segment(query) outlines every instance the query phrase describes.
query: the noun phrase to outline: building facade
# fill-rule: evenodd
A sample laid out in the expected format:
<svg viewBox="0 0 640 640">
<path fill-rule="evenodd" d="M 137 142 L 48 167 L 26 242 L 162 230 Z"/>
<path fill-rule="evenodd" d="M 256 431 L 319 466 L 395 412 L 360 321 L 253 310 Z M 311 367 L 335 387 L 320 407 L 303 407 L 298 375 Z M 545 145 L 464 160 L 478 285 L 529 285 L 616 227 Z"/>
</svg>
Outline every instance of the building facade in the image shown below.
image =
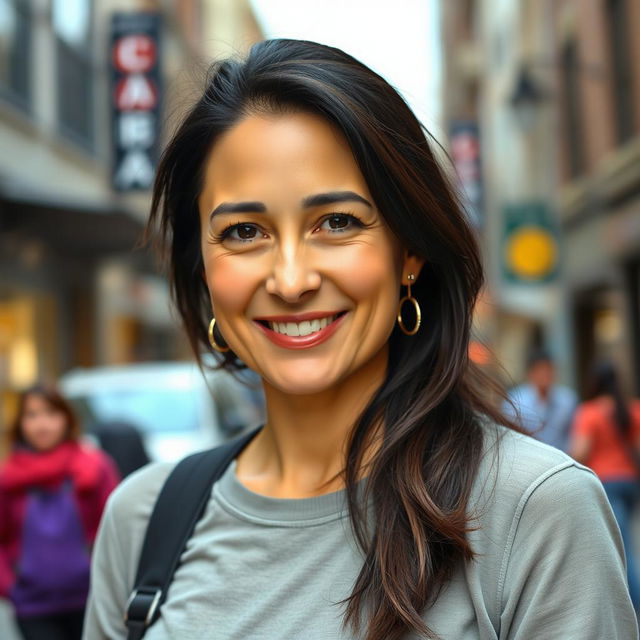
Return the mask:
<svg viewBox="0 0 640 640">
<path fill-rule="evenodd" d="M 171 310 L 167 283 L 150 251 L 138 246 L 149 206 L 149 189 L 125 192 L 114 189 L 112 174 L 114 90 L 109 81 L 113 63 L 110 31 L 114 12 L 149 12 L 159 15 L 160 105 L 159 147 L 166 138 L 174 121 L 197 95 L 208 59 L 234 49 L 241 51 L 262 37 L 247 0 L 224 4 L 220 0 L 167 2 L 145 0 L 1 0 L 0 5 L 0 243 L 0 390 L 5 421 L 11 413 L 16 391 L 42 379 L 54 379 L 71 367 L 123 363 L 146 359 L 174 359 L 189 353 Z"/>
<path fill-rule="evenodd" d="M 506 382 L 521 380 L 527 352 L 537 346 L 552 351 L 559 365 L 561 379 L 584 392 L 588 368 L 595 358 L 611 357 L 621 369 L 629 390 L 639 391 L 640 358 L 638 343 L 638 272 L 639 228 L 640 56 L 634 34 L 640 26 L 640 5 L 630 0 L 525 0 L 516 3 L 505 0 L 455 0 L 442 3 L 446 80 L 443 101 L 449 118 L 470 118 L 478 124 L 481 143 L 483 194 L 483 224 L 481 228 L 489 285 L 480 313 L 485 337 L 507 369 Z"/>
</svg>

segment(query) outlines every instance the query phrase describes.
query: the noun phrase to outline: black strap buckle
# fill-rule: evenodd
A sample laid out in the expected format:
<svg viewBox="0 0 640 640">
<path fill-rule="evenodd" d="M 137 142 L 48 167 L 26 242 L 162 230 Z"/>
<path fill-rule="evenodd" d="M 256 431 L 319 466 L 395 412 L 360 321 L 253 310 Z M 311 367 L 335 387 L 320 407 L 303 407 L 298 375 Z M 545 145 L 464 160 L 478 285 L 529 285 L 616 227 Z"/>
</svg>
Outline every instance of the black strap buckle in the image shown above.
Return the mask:
<svg viewBox="0 0 640 640">
<path fill-rule="evenodd" d="M 127 602 L 125 610 L 124 620 L 126 624 L 130 622 L 142 622 L 146 628 L 153 622 L 159 606 L 162 594 L 161 588 L 140 587 L 132 592 Z"/>
</svg>

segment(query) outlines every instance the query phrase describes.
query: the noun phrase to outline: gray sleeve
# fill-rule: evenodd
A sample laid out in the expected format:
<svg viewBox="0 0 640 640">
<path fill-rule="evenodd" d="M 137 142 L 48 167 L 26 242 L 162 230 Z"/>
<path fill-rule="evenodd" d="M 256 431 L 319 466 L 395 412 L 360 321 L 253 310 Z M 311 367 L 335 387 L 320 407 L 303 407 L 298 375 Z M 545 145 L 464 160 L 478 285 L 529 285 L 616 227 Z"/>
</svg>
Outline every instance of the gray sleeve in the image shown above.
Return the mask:
<svg viewBox="0 0 640 640">
<path fill-rule="evenodd" d="M 143 539 L 152 509 L 161 487 L 174 465 L 170 463 L 152 463 L 128 476 L 109 497 L 100 526 L 93 552 L 91 571 L 91 584 L 82 640 L 121 640 L 127 637 L 126 627 L 123 619 L 125 606 L 133 586 Z"/>
<path fill-rule="evenodd" d="M 549 472 L 532 484 L 522 497 L 512 524 L 498 585 L 499 600 L 502 604 L 499 640 L 529 640 L 533 638 L 561 638 L 565 640 L 635 640 L 638 636 L 636 618 L 627 589 L 624 555 L 620 534 L 602 486 L 594 474 L 585 468 L 573 465 Z"/>
<path fill-rule="evenodd" d="M 123 618 L 123 605 L 128 595 L 127 564 L 128 560 L 123 550 L 123 546 L 119 538 L 114 513 L 114 502 L 110 499 L 107 504 L 95 544 L 92 559 L 90 591 L 84 626 L 83 640 L 122 640 L 127 634 Z"/>
</svg>

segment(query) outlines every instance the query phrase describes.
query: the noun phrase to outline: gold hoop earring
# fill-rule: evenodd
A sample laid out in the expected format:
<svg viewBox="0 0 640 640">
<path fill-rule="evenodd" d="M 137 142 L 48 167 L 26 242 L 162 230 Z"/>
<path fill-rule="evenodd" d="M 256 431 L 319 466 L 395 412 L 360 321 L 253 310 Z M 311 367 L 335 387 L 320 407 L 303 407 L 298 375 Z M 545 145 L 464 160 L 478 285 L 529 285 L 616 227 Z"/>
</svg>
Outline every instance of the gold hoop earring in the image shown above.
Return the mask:
<svg viewBox="0 0 640 640">
<path fill-rule="evenodd" d="M 230 351 L 230 348 L 227 346 L 222 348 L 216 341 L 214 335 L 214 329 L 216 321 L 215 317 L 213 317 L 209 325 L 208 332 L 208 339 L 211 346 L 217 351 L 222 353 Z"/>
<path fill-rule="evenodd" d="M 397 310 L 397 321 L 400 328 L 406 335 L 415 335 L 418 331 L 421 325 L 421 309 L 417 300 L 411 295 L 411 282 L 409 282 L 407 286 L 407 295 L 400 299 Z M 402 314 L 402 310 L 403 304 L 407 301 L 413 305 L 416 317 L 416 322 L 414 328 L 410 330 L 406 328 L 403 321 Z M 415 276 L 411 274 L 407 277 L 411 281 L 415 281 Z"/>
</svg>

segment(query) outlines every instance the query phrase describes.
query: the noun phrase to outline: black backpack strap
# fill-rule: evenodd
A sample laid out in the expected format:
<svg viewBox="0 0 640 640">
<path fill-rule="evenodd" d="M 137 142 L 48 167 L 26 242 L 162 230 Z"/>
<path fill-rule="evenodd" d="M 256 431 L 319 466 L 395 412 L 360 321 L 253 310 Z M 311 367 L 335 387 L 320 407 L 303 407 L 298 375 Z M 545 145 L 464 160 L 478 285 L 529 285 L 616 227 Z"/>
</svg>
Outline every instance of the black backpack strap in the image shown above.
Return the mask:
<svg viewBox="0 0 640 640">
<path fill-rule="evenodd" d="M 127 640 L 140 640 L 148 628 L 158 617 L 160 607 L 166 599 L 168 589 L 187 543 L 204 511 L 210 496 L 213 483 L 220 478 L 228 466 L 253 438 L 258 433 L 258 429 L 250 433 L 216 448 L 191 455 L 179 462 L 165 482 L 157 499 L 147 527 L 140 557 L 134 587 L 125 608 L 125 622 L 128 629 Z"/>
</svg>

